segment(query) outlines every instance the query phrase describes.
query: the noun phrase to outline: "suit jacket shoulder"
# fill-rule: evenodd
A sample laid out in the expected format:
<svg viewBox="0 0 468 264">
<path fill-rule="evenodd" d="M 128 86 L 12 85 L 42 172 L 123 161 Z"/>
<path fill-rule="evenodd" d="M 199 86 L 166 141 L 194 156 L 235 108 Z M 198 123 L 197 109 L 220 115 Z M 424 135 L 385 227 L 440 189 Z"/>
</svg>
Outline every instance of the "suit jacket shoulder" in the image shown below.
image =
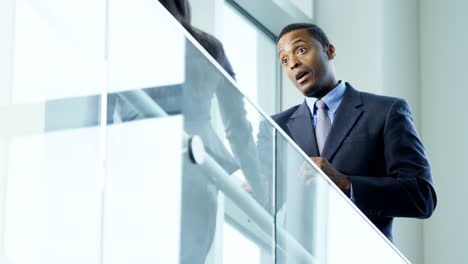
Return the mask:
<svg viewBox="0 0 468 264">
<path fill-rule="evenodd" d="M 272 118 L 272 119 L 281 126 L 281 125 L 286 123 L 289 118 L 296 112 L 300 105 L 296 105 L 288 109 L 274 115 L 270 117 Z"/>
<path fill-rule="evenodd" d="M 386 109 L 390 108 L 396 101 L 404 101 L 403 99 L 395 97 L 380 95 L 375 94 L 371 93 L 357 91 L 361 96 L 363 102 L 366 107 L 371 108 Z"/>
</svg>

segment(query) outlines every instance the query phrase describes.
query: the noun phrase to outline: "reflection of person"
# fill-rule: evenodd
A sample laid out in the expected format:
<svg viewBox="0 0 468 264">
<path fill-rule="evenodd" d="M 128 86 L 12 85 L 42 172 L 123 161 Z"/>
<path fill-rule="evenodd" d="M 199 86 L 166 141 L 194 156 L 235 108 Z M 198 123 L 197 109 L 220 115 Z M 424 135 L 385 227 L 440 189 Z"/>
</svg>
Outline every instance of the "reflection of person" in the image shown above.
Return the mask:
<svg viewBox="0 0 468 264">
<path fill-rule="evenodd" d="M 264 205 L 267 201 L 265 192 L 258 174 L 257 156 L 251 126 L 246 117 L 246 112 L 241 94 L 208 62 L 194 46 L 189 43 L 186 47 L 186 76 L 183 88 L 182 111 L 184 115 L 184 131 L 190 135 L 199 135 L 202 139 L 209 154 L 230 174 L 240 167 L 248 181 L 255 199 Z M 197 166 L 185 159 L 183 167 L 181 245 L 181 263 L 204 263 L 207 254 L 211 246 L 216 229 L 217 187 L 208 180 L 208 175 Z M 234 78 L 234 72 L 225 54 L 222 44 L 214 37 L 193 27 L 188 23 L 182 23 L 191 34 L 230 75 Z M 226 136 L 236 160 L 231 156 L 220 138 L 215 132 L 211 119 L 211 109 L 214 96 L 216 96 Z"/>
<path fill-rule="evenodd" d="M 267 201 L 265 189 L 257 173 L 258 169 L 256 149 L 253 138 L 251 125 L 247 120 L 243 97 L 201 53 L 197 48 L 187 41 L 185 51 L 185 81 L 181 86 L 163 87 L 166 92 L 160 92 L 160 87 L 153 89 L 145 89 L 146 93 L 156 102 L 165 110 L 171 108 L 172 113 L 184 113 L 184 131 L 189 135 L 197 135 L 201 137 L 209 155 L 215 159 L 227 173 L 231 174 L 240 168 L 247 179 L 255 199 L 264 205 Z M 216 221 L 218 189 L 209 179 L 208 171 L 203 171 L 199 165 L 193 164 L 184 153 L 183 163 L 182 204 L 180 263 L 198 264 L 204 262 L 212 243 L 216 229 Z M 214 37 L 192 26 L 190 22 L 190 7 L 187 0 L 158 0 L 225 70 L 230 75 L 234 78 L 234 72 L 225 54 L 222 44 Z M 146 117 L 138 112 L 117 94 L 111 98 L 115 101 L 115 115 L 124 122 Z M 225 135 L 230 144 L 234 159 L 214 129 L 211 118 L 211 109 L 214 96 L 217 98 Z M 165 90 L 169 89 L 180 92 L 177 96 Z M 162 98 L 168 94 L 171 98 Z"/>
<path fill-rule="evenodd" d="M 304 102 L 272 117 L 278 124 L 329 177 L 369 218 L 388 238 L 392 240 L 392 222 L 394 217 L 409 217 L 428 218 L 436 207 L 436 195 L 433 187 L 430 166 L 425 154 L 423 146 L 412 123 L 412 116 L 407 103 L 401 99 L 376 95 L 357 91 L 348 83 L 336 79 L 333 63 L 335 48 L 321 29 L 313 24 L 300 23 L 289 25 L 283 29 L 277 40 L 278 56 L 283 69 L 294 84 L 305 96 Z"/>
<path fill-rule="evenodd" d="M 183 86 L 182 111 L 184 115 L 184 131 L 190 135 L 199 135 L 203 140 L 208 152 L 228 173 L 232 173 L 240 167 L 248 180 L 256 199 L 263 202 L 266 200 L 261 182 L 258 177 L 256 150 L 252 134 L 252 129 L 246 118 L 246 112 L 241 94 L 222 77 L 193 45 L 188 43 L 186 47 L 186 78 Z M 180 263 L 204 263 L 207 254 L 211 246 L 216 229 L 217 188 L 209 181 L 205 171 L 201 171 L 200 167 L 193 164 L 185 157 L 183 167 L 182 206 L 181 241 L 181 258 Z M 234 72 L 225 54 L 222 44 L 214 37 L 192 26 L 190 22 L 190 10 L 189 3 L 185 0 L 159 0 L 163 5 L 231 76 L 234 77 Z M 236 160 L 233 159 L 216 133 L 211 122 L 211 106 L 214 95 L 218 100 L 218 104 L 226 135 Z"/>
</svg>

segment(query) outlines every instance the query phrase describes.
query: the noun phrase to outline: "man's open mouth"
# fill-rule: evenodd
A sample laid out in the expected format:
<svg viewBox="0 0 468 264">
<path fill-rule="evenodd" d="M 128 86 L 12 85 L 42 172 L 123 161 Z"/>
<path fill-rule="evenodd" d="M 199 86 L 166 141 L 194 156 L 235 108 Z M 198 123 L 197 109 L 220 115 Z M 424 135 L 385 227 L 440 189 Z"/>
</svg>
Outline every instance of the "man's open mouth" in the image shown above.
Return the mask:
<svg viewBox="0 0 468 264">
<path fill-rule="evenodd" d="M 298 81 L 300 83 L 304 81 L 307 77 L 307 75 L 310 73 L 306 71 L 300 71 L 302 72 L 298 72 L 296 75 L 296 81 Z"/>
</svg>

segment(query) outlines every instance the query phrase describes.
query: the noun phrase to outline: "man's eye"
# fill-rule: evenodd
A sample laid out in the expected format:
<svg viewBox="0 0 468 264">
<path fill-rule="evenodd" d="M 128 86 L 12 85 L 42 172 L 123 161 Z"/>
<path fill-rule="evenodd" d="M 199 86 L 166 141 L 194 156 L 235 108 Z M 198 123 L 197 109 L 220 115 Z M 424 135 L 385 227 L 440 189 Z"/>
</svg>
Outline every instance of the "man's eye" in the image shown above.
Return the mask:
<svg viewBox="0 0 468 264">
<path fill-rule="evenodd" d="M 306 49 L 304 48 L 299 48 L 298 50 L 298 54 L 302 54 L 306 52 Z"/>
<path fill-rule="evenodd" d="M 284 59 L 280 62 L 284 65 L 286 65 L 288 63 L 288 59 Z"/>
</svg>

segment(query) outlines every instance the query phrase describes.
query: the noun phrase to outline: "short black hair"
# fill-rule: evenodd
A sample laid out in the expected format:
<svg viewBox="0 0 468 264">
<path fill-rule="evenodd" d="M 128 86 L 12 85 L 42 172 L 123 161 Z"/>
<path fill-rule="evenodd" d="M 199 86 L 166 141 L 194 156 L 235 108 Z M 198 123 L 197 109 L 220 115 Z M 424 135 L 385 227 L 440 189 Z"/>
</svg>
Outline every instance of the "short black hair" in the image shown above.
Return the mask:
<svg viewBox="0 0 468 264">
<path fill-rule="evenodd" d="M 310 23 L 292 23 L 294 24 L 290 24 L 283 28 L 277 38 L 276 43 L 277 41 L 277 44 L 281 37 L 290 32 L 293 31 L 301 29 L 305 29 L 310 35 L 312 37 L 321 43 L 321 44 L 325 49 L 330 43 L 330 42 L 327 36 L 323 30 L 321 28 L 314 24 Z"/>
</svg>

